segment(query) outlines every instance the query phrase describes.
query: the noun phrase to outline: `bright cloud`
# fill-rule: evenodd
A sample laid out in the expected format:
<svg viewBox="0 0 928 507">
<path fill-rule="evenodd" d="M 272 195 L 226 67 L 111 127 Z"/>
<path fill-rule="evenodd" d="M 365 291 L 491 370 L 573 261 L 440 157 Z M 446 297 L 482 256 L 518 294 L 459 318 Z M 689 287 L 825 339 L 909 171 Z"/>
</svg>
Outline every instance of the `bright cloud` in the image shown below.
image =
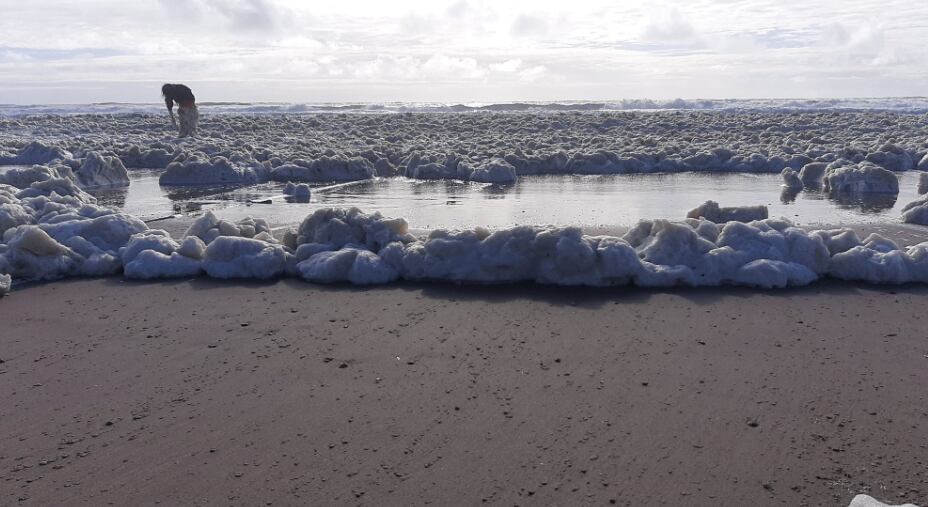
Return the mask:
<svg viewBox="0 0 928 507">
<path fill-rule="evenodd" d="M 472 101 L 732 97 L 789 97 L 923 95 L 928 56 L 923 40 L 928 40 L 928 3 L 907 0 L 809 1 L 789 0 L 665 0 L 657 2 L 608 0 L 566 2 L 550 0 L 455 0 L 305 2 L 297 0 L 159 0 L 145 3 L 114 0 L 36 0 L 29 2 L 4 2 L 0 26 L 0 103 L 127 101 L 157 101 L 157 85 L 166 81 L 187 81 L 202 100 L 279 101 Z"/>
</svg>

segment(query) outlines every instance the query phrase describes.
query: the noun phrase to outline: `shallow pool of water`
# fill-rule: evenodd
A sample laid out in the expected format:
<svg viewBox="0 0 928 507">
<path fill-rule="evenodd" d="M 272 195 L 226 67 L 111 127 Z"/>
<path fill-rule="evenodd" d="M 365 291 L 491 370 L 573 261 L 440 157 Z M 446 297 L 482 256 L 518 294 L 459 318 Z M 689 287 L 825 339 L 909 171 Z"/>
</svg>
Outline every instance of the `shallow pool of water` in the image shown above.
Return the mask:
<svg viewBox="0 0 928 507">
<path fill-rule="evenodd" d="M 423 181 L 404 178 L 390 178 L 333 186 L 317 186 L 310 201 L 301 203 L 282 198 L 283 184 L 269 183 L 240 188 L 159 187 L 157 171 L 131 171 L 131 184 L 128 188 L 93 191 L 101 202 L 147 219 L 179 213 L 194 213 L 203 209 L 212 209 L 219 217 L 236 220 L 249 216 L 264 217 L 274 226 L 296 224 L 315 209 L 331 206 L 356 206 L 368 212 L 379 211 L 388 216 L 405 217 L 415 229 L 485 226 L 499 228 L 522 224 L 577 225 L 596 228 L 628 227 L 643 218 L 682 219 L 687 211 L 712 198 L 724 206 L 767 204 L 771 217 L 784 216 L 801 225 L 893 222 L 898 220 L 902 206 L 916 198 L 917 172 L 900 173 L 900 192 L 898 196 L 878 195 L 866 198 L 830 197 L 818 191 L 789 192 L 784 190 L 778 174 L 702 173 L 649 174 L 594 176 L 525 176 L 514 185 L 505 186 L 449 181 Z"/>
</svg>

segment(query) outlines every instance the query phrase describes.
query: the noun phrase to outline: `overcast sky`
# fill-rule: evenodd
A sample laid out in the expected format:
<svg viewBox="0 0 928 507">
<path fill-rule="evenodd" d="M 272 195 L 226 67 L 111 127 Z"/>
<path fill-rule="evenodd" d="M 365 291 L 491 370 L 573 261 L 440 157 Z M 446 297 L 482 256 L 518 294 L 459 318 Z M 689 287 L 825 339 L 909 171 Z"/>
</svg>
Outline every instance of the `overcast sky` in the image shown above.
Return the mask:
<svg viewBox="0 0 928 507">
<path fill-rule="evenodd" d="M 928 0 L 729 0 L 643 1 L 527 0 L 523 1 L 357 0 L 296 1 L 290 0 L 0 0 L 0 103 L 157 102 L 161 82 L 184 82 L 193 87 L 199 101 L 272 101 L 295 102 L 398 101 L 483 102 L 529 100 L 602 100 L 613 99 L 920 96 L 928 94 Z"/>
</svg>

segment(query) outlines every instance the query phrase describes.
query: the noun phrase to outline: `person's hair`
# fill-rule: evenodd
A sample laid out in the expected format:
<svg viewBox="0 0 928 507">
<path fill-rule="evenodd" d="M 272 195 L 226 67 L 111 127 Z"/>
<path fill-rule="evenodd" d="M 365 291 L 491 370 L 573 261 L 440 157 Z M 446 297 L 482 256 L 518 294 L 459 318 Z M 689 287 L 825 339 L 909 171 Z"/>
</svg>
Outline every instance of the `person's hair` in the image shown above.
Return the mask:
<svg viewBox="0 0 928 507">
<path fill-rule="evenodd" d="M 161 87 L 161 90 L 162 96 L 167 96 L 172 88 L 174 87 L 174 85 L 166 83 Z"/>
</svg>

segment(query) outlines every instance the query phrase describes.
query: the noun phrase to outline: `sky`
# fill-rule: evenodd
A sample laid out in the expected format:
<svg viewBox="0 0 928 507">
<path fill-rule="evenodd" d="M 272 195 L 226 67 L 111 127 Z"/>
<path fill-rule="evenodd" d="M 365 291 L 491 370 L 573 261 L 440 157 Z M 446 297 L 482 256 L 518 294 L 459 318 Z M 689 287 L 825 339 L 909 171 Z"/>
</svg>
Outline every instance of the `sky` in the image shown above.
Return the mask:
<svg viewBox="0 0 928 507">
<path fill-rule="evenodd" d="M 198 101 L 283 102 L 434 102 L 479 103 L 514 101 L 731 98 L 788 98 L 928 96 L 928 2 L 921 0 L 659 0 L 655 1 L 545 0 L 392 0 L 142 0 L 0 0 L 0 104 L 39 104 L 111 102 L 157 102 L 162 82 L 184 82 L 193 88 Z"/>
</svg>

